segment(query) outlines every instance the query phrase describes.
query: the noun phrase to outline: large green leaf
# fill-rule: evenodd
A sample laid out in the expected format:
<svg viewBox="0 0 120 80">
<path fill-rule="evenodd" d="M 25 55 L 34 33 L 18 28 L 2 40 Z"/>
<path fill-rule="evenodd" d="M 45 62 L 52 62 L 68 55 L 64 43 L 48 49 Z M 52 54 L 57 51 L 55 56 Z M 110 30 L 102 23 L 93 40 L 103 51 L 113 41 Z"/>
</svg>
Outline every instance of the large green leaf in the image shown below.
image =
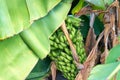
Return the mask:
<svg viewBox="0 0 120 80">
<path fill-rule="evenodd" d="M 99 80 L 100 77 L 100 80 L 106 80 L 106 78 L 112 78 L 117 72 L 116 80 L 120 80 L 120 62 L 117 62 L 118 59 L 119 61 L 120 53 L 119 55 L 120 51 L 120 45 L 118 45 L 116 46 L 111 49 L 107 58 L 105 61 L 106 64 L 98 66 L 97 66 L 92 70 L 91 75 L 89 78 L 89 80 Z M 104 71 L 105 74 L 104 75 L 102 71 Z M 118 64 L 117 66 L 115 65 Z"/>
<path fill-rule="evenodd" d="M 21 33 L 21 35 L 23 39 L 34 52 L 42 59 L 46 57 L 50 50 L 49 40 L 49 36 L 59 27 L 65 18 L 71 6 L 71 4 L 67 2 L 63 2 L 65 1 L 62 2 L 58 4 L 60 5 L 58 5 L 48 13 L 48 15 L 40 19 L 33 23 L 29 29 L 25 30 Z"/>
<path fill-rule="evenodd" d="M 91 72 L 89 77 L 88 80 L 113 80 L 111 79 L 120 69 L 120 62 L 114 62 L 116 63 L 111 63 L 107 64 L 99 65 L 94 68 L 93 69 Z M 117 80 L 119 80 L 118 78 Z"/>
<path fill-rule="evenodd" d="M 108 6 L 115 0 L 104 0 L 105 5 Z"/>
<path fill-rule="evenodd" d="M 0 40 L 3 40 L 4 39 L 12 36 L 19 33 L 20 32 L 25 29 L 28 28 L 33 21 L 33 20 L 37 20 L 37 19 L 42 17 L 46 15 L 47 15 L 47 13 L 57 5 L 61 0 L 0 0 Z"/>
<path fill-rule="evenodd" d="M 100 1 L 96 0 L 84 0 L 92 4 L 96 7 L 103 9 L 105 9 L 115 0 L 98 0 Z"/>
<path fill-rule="evenodd" d="M 100 1 L 96 0 L 84 0 L 94 5 L 103 9 L 105 9 L 105 5 L 103 0 L 98 0 Z"/>
<path fill-rule="evenodd" d="M 28 8 L 30 15 L 30 21 L 36 20 L 44 16 L 53 8 L 55 7 L 53 6 L 55 6 L 62 0 L 26 0 Z"/>
<path fill-rule="evenodd" d="M 0 70 L 1 68 L 0 75 L 0 80 L 24 80 L 26 77 L 30 72 L 33 68 L 38 60 L 38 57 L 35 56 L 35 54 L 40 55 L 38 56 L 42 59 L 46 57 L 49 52 L 50 49 L 49 44 L 49 39 L 48 39 L 53 32 L 59 27 L 65 18 L 71 6 L 71 5 L 68 1 L 65 1 L 61 2 L 52 10 L 44 17 L 37 20 L 32 24 L 30 28 L 24 31 L 20 35 L 18 34 L 8 39 L 6 39 L 2 41 L 0 41 L 0 61 L 1 59 L 0 66 Z M 7 30 L 7 26 L 5 29 L 9 34 L 9 30 Z M 0 32 L 1 34 L 2 32 L 2 31 Z M 1 29 L 1 25 L 0 27 Z"/>
<path fill-rule="evenodd" d="M 17 36 L 15 36 L 9 39 L 3 40 L 5 41 L 0 41 L 0 80 L 24 80 L 28 74 L 29 74 L 31 70 L 34 66 L 38 60 L 38 56 L 37 58 L 36 55 L 34 55 L 33 51 L 28 48 L 24 42 L 18 34 Z"/>
<path fill-rule="evenodd" d="M 4 39 L 4 38 L 12 36 L 14 34 L 16 34 L 22 30 L 24 30 L 22 29 L 28 27 L 30 23 L 29 22 L 29 13 L 26 6 L 26 1 L 24 0 L 16 0 L 18 1 L 14 0 L 0 0 L 0 39 Z"/>
<path fill-rule="evenodd" d="M 120 45 L 116 45 L 118 46 L 113 47 L 110 51 L 108 56 L 105 62 L 106 63 L 110 63 L 114 62 L 119 61 L 120 56 L 119 52 L 120 54 Z M 120 78 L 120 70 L 117 74 L 116 79 L 119 80 Z"/>
</svg>

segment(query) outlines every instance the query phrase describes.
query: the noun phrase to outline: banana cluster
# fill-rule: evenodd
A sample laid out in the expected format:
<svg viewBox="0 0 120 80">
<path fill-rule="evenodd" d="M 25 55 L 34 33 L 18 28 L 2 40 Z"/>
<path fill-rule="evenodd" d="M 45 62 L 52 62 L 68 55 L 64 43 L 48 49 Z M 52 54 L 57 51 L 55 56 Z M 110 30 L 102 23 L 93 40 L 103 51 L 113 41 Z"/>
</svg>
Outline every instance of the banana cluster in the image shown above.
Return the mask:
<svg viewBox="0 0 120 80">
<path fill-rule="evenodd" d="M 57 32 L 53 32 L 55 33 L 50 37 L 50 42 L 51 50 L 49 54 L 49 57 L 54 61 L 55 61 L 58 71 L 59 70 L 63 73 L 64 77 L 68 79 L 69 80 L 74 80 L 78 72 L 78 70 L 74 62 L 74 60 L 72 56 L 72 51 L 71 53 L 70 47 L 66 38 L 62 30 L 60 28 L 55 31 Z M 75 47 L 78 54 L 79 59 L 82 64 L 86 58 L 85 50 L 84 49 L 83 38 L 79 29 L 80 21 L 81 21 L 80 19 L 73 16 L 68 16 L 66 20 L 66 23 L 67 29 L 70 35 L 70 37 Z"/>
</svg>

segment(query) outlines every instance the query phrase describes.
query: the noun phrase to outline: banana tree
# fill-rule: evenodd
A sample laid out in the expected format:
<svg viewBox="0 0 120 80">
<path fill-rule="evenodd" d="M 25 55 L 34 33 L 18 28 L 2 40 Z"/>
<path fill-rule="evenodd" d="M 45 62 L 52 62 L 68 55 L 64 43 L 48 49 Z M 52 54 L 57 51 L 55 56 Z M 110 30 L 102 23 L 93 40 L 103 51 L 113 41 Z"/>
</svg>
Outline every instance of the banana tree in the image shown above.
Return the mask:
<svg viewBox="0 0 120 80">
<path fill-rule="evenodd" d="M 44 78 L 43 77 L 47 75 L 46 73 L 49 72 L 50 60 L 49 58 L 46 58 L 50 51 L 50 44 L 49 39 L 50 37 L 61 25 L 70 11 L 72 11 L 72 14 L 77 16 L 80 17 L 80 13 L 86 15 L 81 17 L 83 24 L 80 29 L 84 39 L 87 44 L 87 41 L 92 41 L 90 37 L 95 35 L 98 36 L 98 41 L 96 37 L 96 41 L 97 40 L 95 47 L 91 48 L 91 54 L 94 53 L 97 48 L 99 41 L 100 36 L 105 29 L 103 21 L 103 15 L 100 16 L 98 15 L 99 11 L 102 11 L 104 15 L 107 12 L 111 14 L 111 11 L 115 9 L 119 8 L 118 0 L 99 0 L 99 2 L 96 0 L 73 0 L 61 0 L 0 0 L 0 61 L 1 59 L 0 66 L 0 80 L 30 80 L 35 78 L 36 79 L 39 77 L 40 80 Z M 117 76 L 117 80 L 119 80 L 120 71 L 119 73 L 120 67 L 120 63 L 118 59 L 119 54 L 115 54 L 118 53 L 115 51 L 119 51 L 120 45 L 118 45 L 118 46 L 112 49 L 109 53 L 110 54 L 106 59 L 105 64 L 97 66 L 98 67 L 93 68 L 94 67 L 90 63 L 94 64 L 95 60 L 91 61 L 95 58 L 90 58 L 91 60 L 89 63 L 89 55 L 87 59 L 83 64 L 85 68 L 81 70 L 80 69 L 80 77 L 82 76 L 84 80 L 84 77 L 90 80 L 97 79 L 101 79 L 105 80 L 106 79 L 110 79 L 118 72 Z M 92 25 L 96 33 L 90 36 L 89 35 L 89 31 L 91 28 L 91 21 L 95 23 L 94 24 L 94 26 L 92 22 Z M 91 16 L 95 12 L 97 17 L 94 22 L 92 21 Z M 79 72 L 77 76 L 75 74 L 76 80 L 80 80 L 79 77 Z M 99 70 L 106 71 L 105 75 Z M 113 14 L 115 13 L 113 13 L 111 18 L 114 17 L 117 19 Z M 90 65 L 90 69 L 85 67 Z M 89 72 L 92 68 L 94 69 L 90 72 Z M 73 4 L 71 9 L 71 6 L 72 2 Z M 90 73 L 90 74 L 88 78 L 88 73 Z M 102 44 L 107 43 L 106 41 Z M 76 5 L 77 1 L 79 3 Z M 89 14 L 91 14 L 90 17 L 89 18 Z M 86 70 L 89 69 L 89 71 Z M 75 6 L 74 4 L 75 1 Z M 89 24 L 90 21 L 90 26 Z M 89 36 L 88 40 L 87 39 Z"/>
<path fill-rule="evenodd" d="M 26 78 L 33 68 L 37 63 L 39 59 L 44 59 L 48 54 L 50 50 L 49 39 L 50 35 L 58 28 L 66 17 L 70 9 L 72 0 L 0 0 L 0 61 L 1 59 L 0 66 L 0 80 L 22 80 L 26 79 Z M 39 61 L 41 64 L 42 62 L 41 60 L 41 62 Z"/>
</svg>

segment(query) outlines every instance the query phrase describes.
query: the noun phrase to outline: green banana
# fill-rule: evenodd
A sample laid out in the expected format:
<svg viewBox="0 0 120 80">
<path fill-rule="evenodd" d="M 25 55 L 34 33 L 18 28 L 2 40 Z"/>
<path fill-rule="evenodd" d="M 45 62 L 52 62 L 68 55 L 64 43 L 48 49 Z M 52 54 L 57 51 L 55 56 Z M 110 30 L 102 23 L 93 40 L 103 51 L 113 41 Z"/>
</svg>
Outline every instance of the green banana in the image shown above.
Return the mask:
<svg viewBox="0 0 120 80">
<path fill-rule="evenodd" d="M 79 70 L 77 68 L 74 62 L 74 61 L 71 50 L 70 51 L 70 47 L 66 38 L 62 30 L 59 28 L 50 38 L 50 42 L 51 50 L 49 54 L 49 57 L 53 60 L 55 61 L 58 71 L 59 69 L 63 74 L 63 76 L 69 80 L 74 80 Z M 83 63 L 86 58 L 86 56 L 84 48 L 83 39 L 79 29 L 81 19 L 80 21 L 80 18 L 75 17 L 71 15 L 66 18 L 66 23 L 67 29 L 70 35 L 71 40 L 72 40 L 78 54 L 78 56 L 80 60 L 81 63 Z"/>
</svg>

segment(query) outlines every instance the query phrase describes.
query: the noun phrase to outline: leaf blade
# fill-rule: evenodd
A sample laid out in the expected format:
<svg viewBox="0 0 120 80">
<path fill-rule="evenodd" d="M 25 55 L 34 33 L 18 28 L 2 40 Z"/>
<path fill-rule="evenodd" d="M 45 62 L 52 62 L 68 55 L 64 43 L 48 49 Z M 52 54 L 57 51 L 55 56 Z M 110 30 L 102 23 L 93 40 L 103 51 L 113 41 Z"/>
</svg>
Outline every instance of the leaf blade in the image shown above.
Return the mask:
<svg viewBox="0 0 120 80">
<path fill-rule="evenodd" d="M 62 24 L 62 22 L 65 18 L 71 6 L 71 4 L 65 2 L 61 2 L 60 4 L 59 2 L 59 6 L 58 4 L 53 10 L 52 9 L 48 15 L 41 19 L 40 19 L 34 23 L 32 25 L 29 29 L 24 31 L 20 34 L 25 42 L 27 43 L 25 44 L 28 44 L 31 49 L 42 59 L 46 57 L 50 50 L 49 39 L 50 35 Z M 57 17 L 60 16 L 62 17 Z"/>
<path fill-rule="evenodd" d="M 118 46 L 113 47 L 110 51 L 108 56 L 105 62 L 106 63 L 110 63 L 115 62 L 119 59 L 120 55 L 119 52 L 120 54 L 120 45 L 116 45 Z"/>
<path fill-rule="evenodd" d="M 0 0 L 0 16 L 1 14 L 0 21 L 0 40 L 2 40 L 12 36 L 14 36 L 14 35 L 19 33 L 25 29 L 29 28 L 31 24 L 33 21 L 45 16 L 46 14 L 47 16 L 47 13 L 57 5 L 60 1 L 61 0 L 53 0 L 51 1 L 49 0 L 49 2 L 45 0 L 19 0 L 15 1 L 17 0 L 9 0 L 11 1 L 7 0 L 6 1 L 4 0 Z M 11 3 L 13 4 L 10 4 Z M 35 12 L 32 12 L 33 11 Z"/>
<path fill-rule="evenodd" d="M 37 62 L 38 61 L 38 57 L 35 56 L 33 52 L 29 49 L 20 37 L 19 35 L 16 36 L 9 39 L 3 40 L 5 41 L 0 41 L 0 60 L 3 62 L 0 62 L 0 68 L 1 70 L 0 75 L 0 79 L 3 80 L 24 80 L 25 78 L 29 73 L 34 66 Z"/>
<path fill-rule="evenodd" d="M 94 68 L 93 69 L 90 76 L 89 76 L 88 80 L 106 80 L 114 70 L 118 67 L 119 67 L 120 63 L 120 62 L 117 62 L 108 64 L 99 65 Z M 103 70 L 104 72 L 106 74 L 103 74 Z"/>
</svg>

